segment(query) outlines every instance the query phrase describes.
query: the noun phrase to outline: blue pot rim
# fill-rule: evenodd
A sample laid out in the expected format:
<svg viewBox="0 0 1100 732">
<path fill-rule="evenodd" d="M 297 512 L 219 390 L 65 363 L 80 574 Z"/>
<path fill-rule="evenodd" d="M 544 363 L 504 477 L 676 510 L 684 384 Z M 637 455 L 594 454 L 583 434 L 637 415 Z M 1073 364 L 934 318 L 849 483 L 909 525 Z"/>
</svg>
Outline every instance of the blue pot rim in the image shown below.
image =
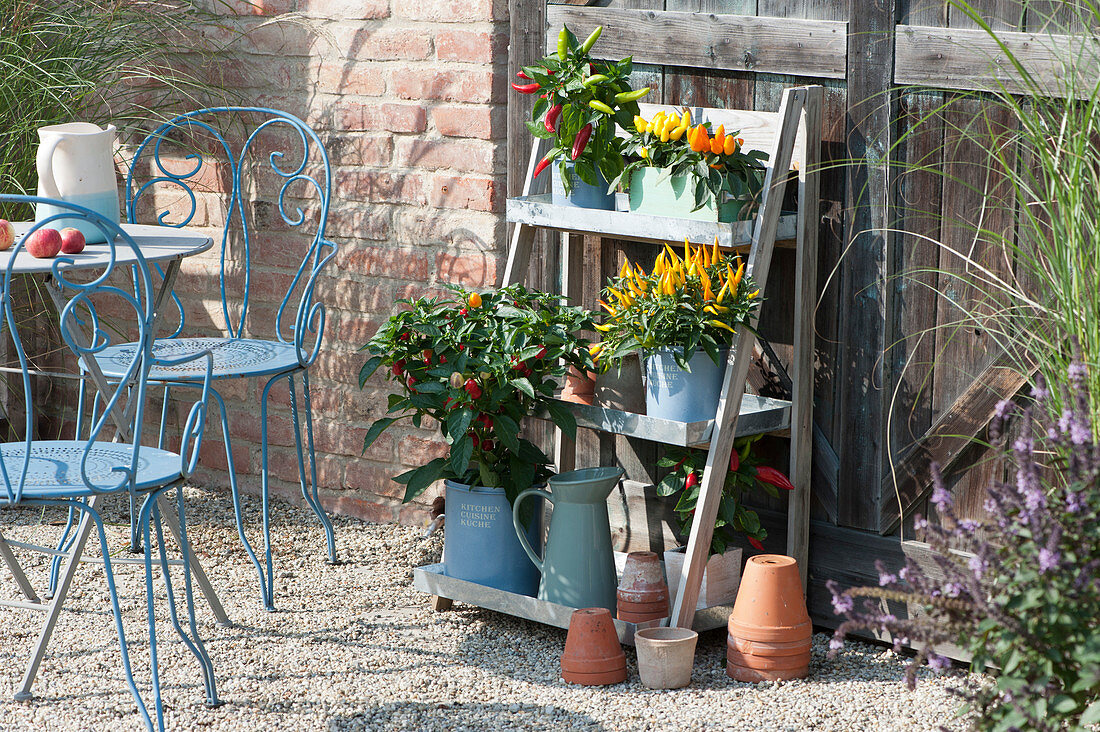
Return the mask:
<svg viewBox="0 0 1100 732">
<path fill-rule="evenodd" d="M 644 349 L 644 357 L 647 359 L 657 356 L 672 356 L 681 350 L 679 348 L 669 347 L 662 347 L 653 349 Z M 728 358 L 728 353 L 732 345 L 718 348 L 719 355 L 726 354 Z M 693 354 L 692 358 L 702 355 L 708 355 L 704 349 L 699 349 Z"/>
<path fill-rule="evenodd" d="M 474 486 L 460 483 L 450 479 L 444 479 L 444 483 L 446 487 L 471 493 L 490 495 L 505 495 L 505 490 L 501 487 Z M 545 488 L 546 483 L 537 483 L 530 486 L 533 488 Z"/>
</svg>

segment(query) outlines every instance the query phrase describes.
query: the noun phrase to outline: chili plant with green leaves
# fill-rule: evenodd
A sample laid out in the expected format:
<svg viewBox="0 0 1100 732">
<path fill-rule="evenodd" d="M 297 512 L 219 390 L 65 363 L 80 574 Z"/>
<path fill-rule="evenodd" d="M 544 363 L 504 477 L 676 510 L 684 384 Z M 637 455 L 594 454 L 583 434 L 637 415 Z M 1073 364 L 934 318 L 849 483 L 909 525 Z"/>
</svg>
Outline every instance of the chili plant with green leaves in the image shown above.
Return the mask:
<svg viewBox="0 0 1100 732">
<path fill-rule="evenodd" d="M 785 475 L 774 468 L 762 464 L 752 451 L 752 446 L 762 435 L 742 437 L 735 441 L 725 478 L 711 542 L 710 554 L 724 554 L 736 532 L 744 533 L 753 547 L 763 552 L 762 540 L 768 536 L 756 512 L 744 505 L 744 495 L 761 488 L 770 496 L 777 499 L 780 490 L 792 490 L 793 486 Z M 702 484 L 703 466 L 707 455 L 701 450 L 682 448 L 670 448 L 657 464 L 672 469 L 657 485 L 657 494 L 661 496 L 679 495 L 675 510 L 680 534 L 685 537 L 690 533 Z"/>
<path fill-rule="evenodd" d="M 639 113 L 637 101 L 649 92 L 649 86 L 636 90 L 630 88 L 628 78 L 632 71 L 632 61 L 630 57 L 615 62 L 593 61 L 588 53 L 603 31 L 599 26 L 582 42 L 565 25 L 560 32 L 557 51 L 518 72 L 522 80 L 511 85 L 519 93 L 540 95 L 534 104 L 527 128 L 536 138 L 552 140 L 554 145 L 535 168 L 536 176 L 556 160 L 566 192 L 572 190 L 572 180 L 567 170 L 571 162 L 578 178 L 589 185 L 601 185 L 596 171 L 602 173 L 604 181 L 615 180 L 623 169 L 622 140 L 616 136 L 617 128 L 627 129 L 633 117 Z"/>
<path fill-rule="evenodd" d="M 571 413 L 551 396 L 569 364 L 583 370 L 592 366 L 587 341 L 574 334 L 592 326 L 587 311 L 564 305 L 559 297 L 513 285 L 496 292 L 482 294 L 454 287 L 452 297 L 401 300 L 409 308 L 393 315 L 364 347 L 369 356 L 359 375 L 360 387 L 382 366 L 399 390 L 389 396 L 387 415 L 372 423 L 364 440 L 364 451 L 392 425 L 408 418 L 417 429 L 428 419 L 436 422 L 449 448 L 447 457 L 439 457 L 393 478 L 405 487 L 404 502 L 412 500 L 438 479 L 451 479 L 464 484 L 503 488 L 511 502 L 520 492 L 548 478 L 549 459 L 537 446 L 520 436 L 520 421 L 541 410 L 569 436 L 575 435 L 576 423 Z"/>
</svg>

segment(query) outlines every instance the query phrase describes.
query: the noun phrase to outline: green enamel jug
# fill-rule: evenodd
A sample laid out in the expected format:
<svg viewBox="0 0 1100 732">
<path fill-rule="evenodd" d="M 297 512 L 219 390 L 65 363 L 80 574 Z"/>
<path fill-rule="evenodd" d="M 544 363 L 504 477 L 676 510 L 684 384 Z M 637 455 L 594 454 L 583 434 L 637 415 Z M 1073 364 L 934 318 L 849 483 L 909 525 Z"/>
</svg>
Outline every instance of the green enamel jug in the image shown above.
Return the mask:
<svg viewBox="0 0 1100 732">
<path fill-rule="evenodd" d="M 617 583 L 606 500 L 624 473 L 621 468 L 604 467 L 571 471 L 549 478 L 550 491 L 531 489 L 523 491 L 513 503 L 513 520 L 521 545 L 542 574 L 537 598 L 575 608 L 604 607 L 615 613 Z M 528 541 L 519 518 L 521 502 L 530 495 L 541 495 L 554 506 L 543 557 L 539 559 Z"/>
</svg>

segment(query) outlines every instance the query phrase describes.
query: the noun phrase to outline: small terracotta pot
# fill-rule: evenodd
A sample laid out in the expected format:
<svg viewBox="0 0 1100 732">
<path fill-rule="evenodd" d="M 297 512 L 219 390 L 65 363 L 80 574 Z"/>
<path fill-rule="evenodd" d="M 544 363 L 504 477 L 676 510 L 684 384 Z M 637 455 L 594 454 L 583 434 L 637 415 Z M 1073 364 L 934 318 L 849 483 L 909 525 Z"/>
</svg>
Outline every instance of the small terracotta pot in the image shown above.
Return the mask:
<svg viewBox="0 0 1100 732">
<path fill-rule="evenodd" d="M 728 622 L 727 655 L 727 673 L 736 680 L 751 682 L 785 680 L 805 677 L 808 673 L 812 627 L 807 611 L 797 564 L 793 558 L 780 555 L 759 555 L 750 558 L 746 564 L 734 607 Z"/>
<path fill-rule="evenodd" d="M 681 688 L 690 684 L 698 633 L 693 630 L 675 627 L 644 628 L 635 633 L 639 673 L 642 684 L 650 688 L 659 689 Z"/>
<path fill-rule="evenodd" d="M 617 591 L 617 615 L 620 620 L 638 623 L 666 617 L 670 614 L 668 588 L 663 575 L 658 555 L 653 552 L 632 552 L 627 556 L 622 575 Z"/>
<path fill-rule="evenodd" d="M 566 376 L 564 385 L 560 396 L 562 400 L 591 405 L 594 400 L 596 372 L 587 371 L 583 375 L 574 367 L 570 366 Z"/>
<path fill-rule="evenodd" d="M 564 651 L 561 658 L 561 675 L 565 682 L 584 685 L 605 685 L 624 682 L 627 678 L 625 654 L 619 642 L 615 626 L 609 610 L 605 608 L 586 608 L 574 611 L 571 618 Z"/>
</svg>

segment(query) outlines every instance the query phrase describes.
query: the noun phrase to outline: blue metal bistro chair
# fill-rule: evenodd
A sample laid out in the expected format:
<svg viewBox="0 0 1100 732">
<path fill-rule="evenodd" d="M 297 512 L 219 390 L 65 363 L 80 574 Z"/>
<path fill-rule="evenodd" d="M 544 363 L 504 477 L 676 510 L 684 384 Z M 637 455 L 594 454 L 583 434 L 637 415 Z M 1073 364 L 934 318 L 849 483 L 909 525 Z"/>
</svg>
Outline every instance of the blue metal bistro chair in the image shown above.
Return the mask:
<svg viewBox="0 0 1100 732">
<path fill-rule="evenodd" d="M 65 508 L 81 517 L 79 544 L 66 569 L 65 589 L 74 574 L 87 535 L 92 528 L 98 537 L 126 681 L 148 729 L 165 729 L 158 671 L 153 581 L 153 545 L 158 547 L 157 564 L 166 589 L 171 623 L 201 667 L 208 704 L 218 704 L 213 666 L 196 629 L 182 484 L 196 464 L 205 421 L 213 361 L 210 351 L 198 351 L 180 359 L 153 356 L 154 292 L 151 272 L 136 242 L 118 226 L 92 211 L 58 201 L 2 194 L 0 202 L 53 204 L 63 211 L 31 227 L 31 232 L 43 227 L 60 228 L 80 219 L 103 232 L 108 243 L 90 247 L 83 255 L 61 255 L 50 262 L 47 287 L 59 309 L 59 329 L 67 345 L 83 363 L 113 347 L 118 332 L 128 332 L 135 340 L 116 381 L 109 382 L 99 374 L 84 376 L 94 380 L 102 407 L 89 423 L 87 439 L 36 439 L 30 365 L 18 334 L 12 296 L 12 277 L 42 266 L 25 251 L 26 237 L 0 256 L 7 257 L 3 281 L 3 319 L 23 373 L 8 383 L 9 399 L 17 400 L 21 384 L 24 419 L 9 420 L 0 448 L 0 511 L 48 506 Z M 134 680 L 112 567 L 111 553 L 98 505 L 107 495 L 127 495 L 140 507 L 135 522 L 144 540 L 144 562 L 151 682 L 155 699 L 152 716 Z M 187 413 L 178 452 L 142 445 L 144 410 L 151 369 L 181 368 L 186 362 L 196 369 L 199 397 Z M 177 591 L 170 575 L 158 498 L 175 488 L 182 562 L 184 599 L 189 617 L 185 630 L 177 613 Z M 52 629 L 54 607 L 39 602 L 10 547 L 38 548 L 0 538 L 0 556 L 30 602 L 7 601 L 3 604 L 51 611 L 28 671 L 32 679 Z M 132 272 L 134 285 L 118 284 Z M 98 259 L 95 268 L 85 266 L 91 259 Z M 156 544 L 149 540 L 155 529 Z"/>
<path fill-rule="evenodd" d="M 180 227 L 194 225 L 195 218 L 212 206 L 210 189 L 224 186 L 224 216 L 210 216 L 209 225 L 221 227 L 218 285 L 225 331 L 219 336 L 184 335 L 187 317 L 177 292 L 173 294 L 179 322 L 174 332 L 155 341 L 154 355 L 175 358 L 209 350 L 214 357 L 212 394 L 219 411 L 239 536 L 259 575 L 265 608 L 275 610 L 269 503 L 268 405 L 272 387 L 283 380 L 288 385 L 300 489 L 325 531 L 329 562 L 337 562 L 332 525 L 319 502 L 308 369 L 321 351 L 326 308 L 313 297 L 318 277 L 337 249 L 325 236 L 331 188 L 331 167 L 322 141 L 303 121 L 289 114 L 269 109 L 236 107 L 205 109 L 181 115 L 157 127 L 137 149 L 126 182 L 126 215 L 131 224 L 151 214 L 159 224 Z M 244 531 L 227 408 L 217 385 L 241 377 L 260 379 L 261 475 L 264 563 L 259 562 Z M 149 380 L 165 387 L 165 403 L 172 388 L 191 388 L 202 383 L 203 371 L 192 361 L 173 366 L 153 367 Z M 256 276 L 278 279 L 271 266 L 298 267 L 278 301 L 264 302 L 251 286 Z M 96 354 L 107 377 L 120 378 L 125 346 Z M 297 398 L 301 382 L 303 419 Z M 221 175 L 220 186 L 211 186 L 211 178 Z"/>
</svg>

